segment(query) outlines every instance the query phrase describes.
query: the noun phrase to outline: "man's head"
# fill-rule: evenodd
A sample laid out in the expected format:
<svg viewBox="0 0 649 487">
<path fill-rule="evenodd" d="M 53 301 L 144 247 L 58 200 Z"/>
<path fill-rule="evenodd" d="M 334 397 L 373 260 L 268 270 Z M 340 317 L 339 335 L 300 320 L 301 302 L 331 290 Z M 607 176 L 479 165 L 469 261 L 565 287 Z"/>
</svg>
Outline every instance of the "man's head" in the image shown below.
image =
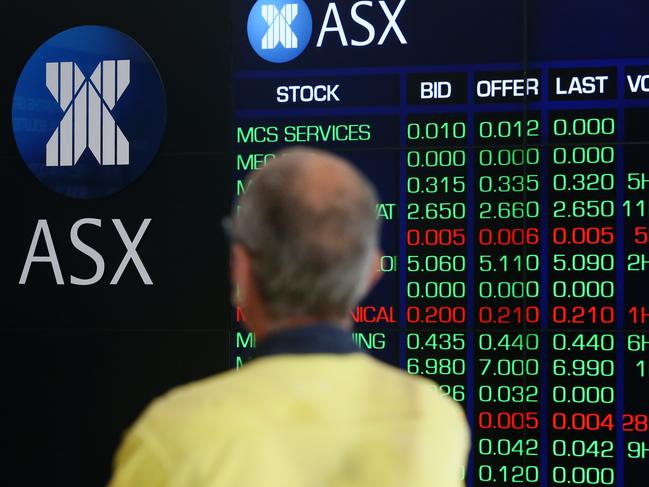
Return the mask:
<svg viewBox="0 0 649 487">
<path fill-rule="evenodd" d="M 249 176 L 246 193 L 239 197 L 232 220 L 231 236 L 233 241 L 231 259 L 232 279 L 236 302 L 245 312 L 248 326 L 261 338 L 275 329 L 319 321 L 347 323 L 349 310 L 360 301 L 377 279 L 379 226 L 376 216 L 377 194 L 364 176 L 347 162 L 335 155 L 314 149 L 296 148 L 281 153 L 264 168 Z"/>
</svg>

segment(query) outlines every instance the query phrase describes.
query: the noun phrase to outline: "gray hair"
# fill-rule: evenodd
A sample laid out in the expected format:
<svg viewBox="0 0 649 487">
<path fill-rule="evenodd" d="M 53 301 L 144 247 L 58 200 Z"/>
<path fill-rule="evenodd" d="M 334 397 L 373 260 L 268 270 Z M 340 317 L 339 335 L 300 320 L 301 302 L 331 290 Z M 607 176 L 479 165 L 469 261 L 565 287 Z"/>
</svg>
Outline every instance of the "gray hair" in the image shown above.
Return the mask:
<svg viewBox="0 0 649 487">
<path fill-rule="evenodd" d="M 321 319 L 342 318 L 362 299 L 365 294 L 378 246 L 379 223 L 376 214 L 377 197 L 375 190 L 369 181 L 346 161 L 332 154 L 313 149 L 295 148 L 281 153 L 264 168 L 249 175 L 246 181 L 246 192 L 239 197 L 235 205 L 231 228 L 232 238 L 242 244 L 250 253 L 252 260 L 252 272 L 272 318 L 279 319 L 300 316 L 309 316 Z"/>
</svg>

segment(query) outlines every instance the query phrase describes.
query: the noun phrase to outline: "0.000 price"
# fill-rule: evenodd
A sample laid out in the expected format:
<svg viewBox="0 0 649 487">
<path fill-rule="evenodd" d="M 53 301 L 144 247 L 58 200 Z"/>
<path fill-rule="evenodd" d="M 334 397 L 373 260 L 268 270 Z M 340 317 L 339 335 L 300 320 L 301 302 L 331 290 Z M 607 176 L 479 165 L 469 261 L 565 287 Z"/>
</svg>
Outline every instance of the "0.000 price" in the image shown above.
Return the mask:
<svg viewBox="0 0 649 487">
<path fill-rule="evenodd" d="M 552 474 L 552 478 L 553 482 L 558 484 L 587 485 L 614 485 L 615 477 L 613 468 L 579 467 L 566 468 L 561 466 L 553 467 Z"/>
</svg>

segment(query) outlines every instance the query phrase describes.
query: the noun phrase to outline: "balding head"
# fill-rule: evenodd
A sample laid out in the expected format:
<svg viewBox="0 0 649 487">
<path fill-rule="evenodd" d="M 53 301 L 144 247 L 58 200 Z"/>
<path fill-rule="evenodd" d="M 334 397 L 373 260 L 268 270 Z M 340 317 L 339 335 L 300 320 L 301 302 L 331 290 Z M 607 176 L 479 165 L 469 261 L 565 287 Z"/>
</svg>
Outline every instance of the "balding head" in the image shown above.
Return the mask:
<svg viewBox="0 0 649 487">
<path fill-rule="evenodd" d="M 373 188 L 363 175 L 344 160 L 332 154 L 313 149 L 295 148 L 281 153 L 264 168 L 249 176 L 246 193 L 238 199 L 238 214 L 233 219 L 232 235 L 250 254 L 252 271 L 261 296 L 274 320 L 280 320 L 300 316 L 307 316 L 324 320 L 344 318 L 347 313 L 365 294 L 378 250 L 378 222 L 376 216 L 377 197 Z"/>
</svg>

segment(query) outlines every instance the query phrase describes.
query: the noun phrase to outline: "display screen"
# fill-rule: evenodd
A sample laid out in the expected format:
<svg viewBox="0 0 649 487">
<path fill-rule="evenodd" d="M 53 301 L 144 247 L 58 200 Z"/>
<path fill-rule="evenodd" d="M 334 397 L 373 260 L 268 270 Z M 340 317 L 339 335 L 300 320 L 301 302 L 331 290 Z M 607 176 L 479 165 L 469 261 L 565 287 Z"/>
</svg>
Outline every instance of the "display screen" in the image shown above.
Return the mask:
<svg viewBox="0 0 649 487">
<path fill-rule="evenodd" d="M 463 405 L 473 434 L 468 468 L 461 474 L 468 486 L 583 486 L 646 487 L 649 464 L 649 89 L 649 6 L 640 2 L 561 2 L 554 0 L 484 2 L 463 0 L 446 3 L 416 1 L 297 1 L 237 2 L 233 10 L 234 80 L 233 193 L 244 193 L 246 175 L 263 166 L 276 150 L 295 144 L 322 146 L 349 159 L 374 182 L 381 197 L 376 216 L 382 221 L 381 283 L 351 314 L 357 343 L 372 354 L 413 374 L 433 379 L 439 391 Z M 233 312 L 232 363 L 240 367 L 251 355 L 255 338 L 239 327 L 243 313 Z"/>
</svg>

